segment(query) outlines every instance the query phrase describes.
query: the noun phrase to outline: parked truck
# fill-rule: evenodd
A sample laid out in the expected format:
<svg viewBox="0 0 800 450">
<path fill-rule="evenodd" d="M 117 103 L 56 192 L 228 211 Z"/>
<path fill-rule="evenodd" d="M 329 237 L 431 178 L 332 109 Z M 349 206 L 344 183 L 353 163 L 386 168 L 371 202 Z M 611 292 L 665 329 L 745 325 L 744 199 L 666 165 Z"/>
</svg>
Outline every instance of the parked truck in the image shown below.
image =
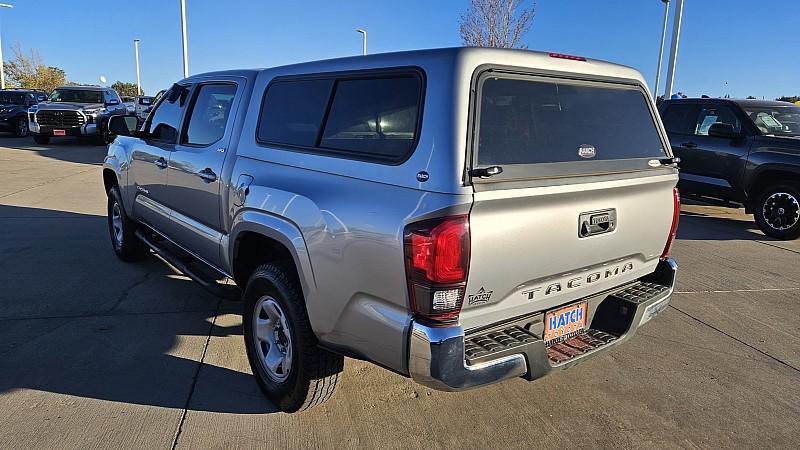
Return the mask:
<svg viewBox="0 0 800 450">
<path fill-rule="evenodd" d="M 784 102 L 747 99 L 731 99 L 692 98 L 664 101 L 659 107 L 674 152 L 681 160 L 680 187 L 683 192 L 704 201 L 736 208 L 744 206 L 747 213 L 752 213 L 759 228 L 767 235 L 777 239 L 790 240 L 800 237 L 800 107 Z"/>
<path fill-rule="evenodd" d="M 456 392 L 520 376 L 532 380 L 574 365 L 629 339 L 639 327 L 666 308 L 674 288 L 676 264 L 669 256 L 678 221 L 677 169 L 665 134 L 640 72 L 630 68 L 580 57 L 515 50 L 458 48 L 371 55 L 257 70 L 225 71 L 196 75 L 177 82 L 160 98 L 141 129 L 132 117 L 111 118 L 111 130 L 119 136 L 109 146 L 103 172 L 112 247 L 122 261 L 136 261 L 154 251 L 215 294 L 243 300 L 244 342 L 253 373 L 265 395 L 284 411 L 298 411 L 321 403 L 332 395 L 346 356 L 367 360 L 434 389 Z"/>
</svg>

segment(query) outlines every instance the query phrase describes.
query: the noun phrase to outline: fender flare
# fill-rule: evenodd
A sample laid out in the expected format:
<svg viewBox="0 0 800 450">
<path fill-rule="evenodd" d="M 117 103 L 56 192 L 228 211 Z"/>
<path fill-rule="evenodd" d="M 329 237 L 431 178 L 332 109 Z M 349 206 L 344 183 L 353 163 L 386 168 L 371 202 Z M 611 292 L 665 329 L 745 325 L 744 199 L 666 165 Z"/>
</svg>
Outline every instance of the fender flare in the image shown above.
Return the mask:
<svg viewBox="0 0 800 450">
<path fill-rule="evenodd" d="M 294 223 L 281 217 L 255 210 L 242 210 L 234 217 L 231 227 L 231 232 L 227 237 L 228 241 L 224 246 L 226 252 L 225 259 L 232 273 L 235 247 L 235 243 L 241 233 L 246 232 L 253 232 L 274 240 L 285 246 L 291 253 L 306 300 L 316 291 L 316 284 L 308 250 L 302 232 Z"/>
</svg>

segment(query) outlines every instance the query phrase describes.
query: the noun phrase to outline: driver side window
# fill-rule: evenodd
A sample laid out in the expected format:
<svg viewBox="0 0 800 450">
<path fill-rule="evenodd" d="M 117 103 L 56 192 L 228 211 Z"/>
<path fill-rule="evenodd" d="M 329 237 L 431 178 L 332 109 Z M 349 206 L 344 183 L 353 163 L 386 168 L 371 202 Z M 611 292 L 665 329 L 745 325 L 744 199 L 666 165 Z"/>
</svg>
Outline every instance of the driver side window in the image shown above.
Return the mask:
<svg viewBox="0 0 800 450">
<path fill-rule="evenodd" d="M 716 106 L 712 107 L 703 107 L 696 123 L 695 130 L 695 135 L 707 136 L 709 128 L 715 123 L 723 123 L 730 124 L 737 133 L 741 131 L 741 124 L 735 113 L 728 106 Z"/>
<path fill-rule="evenodd" d="M 170 90 L 166 92 L 161 101 L 154 111 L 150 115 L 145 131 L 150 139 L 158 140 L 170 144 L 174 144 L 177 142 L 182 115 L 186 105 L 189 91 L 188 87 L 180 86 L 173 86 Z"/>
</svg>

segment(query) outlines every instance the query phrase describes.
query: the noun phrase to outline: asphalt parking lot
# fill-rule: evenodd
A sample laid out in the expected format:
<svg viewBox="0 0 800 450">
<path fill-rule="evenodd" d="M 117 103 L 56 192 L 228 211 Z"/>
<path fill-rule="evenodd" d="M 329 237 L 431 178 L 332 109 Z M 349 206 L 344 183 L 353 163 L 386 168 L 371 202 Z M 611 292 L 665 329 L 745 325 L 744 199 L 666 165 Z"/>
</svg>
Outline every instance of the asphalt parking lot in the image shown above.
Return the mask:
<svg viewBox="0 0 800 450">
<path fill-rule="evenodd" d="M 531 448 L 558 447 L 797 447 L 800 434 L 800 241 L 780 242 L 764 237 L 742 211 L 686 204 L 673 254 L 679 264 L 679 291 L 669 308 L 628 343 L 569 371 L 532 383 L 517 379 L 465 393 L 436 393 L 376 366 L 348 358 L 339 390 L 330 402 L 310 412 L 292 415 L 280 414 L 263 398 L 249 372 L 241 335 L 239 305 L 218 300 L 156 258 L 134 266 L 117 261 L 109 245 L 100 164 L 105 148 L 73 140 L 38 147 L 32 140 L 0 136 L 0 444 L 3 448 L 236 447 Z"/>
</svg>

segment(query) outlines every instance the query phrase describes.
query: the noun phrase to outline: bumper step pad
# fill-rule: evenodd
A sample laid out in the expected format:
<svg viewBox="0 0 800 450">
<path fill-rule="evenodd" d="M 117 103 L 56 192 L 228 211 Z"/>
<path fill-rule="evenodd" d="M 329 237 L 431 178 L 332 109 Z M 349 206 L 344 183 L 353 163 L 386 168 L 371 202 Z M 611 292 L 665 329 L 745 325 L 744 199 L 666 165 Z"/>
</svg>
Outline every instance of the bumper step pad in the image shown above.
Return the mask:
<svg viewBox="0 0 800 450">
<path fill-rule="evenodd" d="M 597 330 L 589 329 L 586 332 L 560 343 L 553 344 L 547 348 L 548 357 L 553 364 L 561 364 L 584 354 L 602 347 L 616 340 L 616 336 Z"/>
<path fill-rule="evenodd" d="M 638 304 L 642 303 L 662 294 L 670 289 L 670 287 L 647 282 L 640 282 L 623 290 L 623 291 L 613 294 L 613 296 L 632 303 Z"/>
<path fill-rule="evenodd" d="M 485 334 L 467 338 L 465 341 L 465 356 L 468 363 L 473 364 L 485 359 L 491 356 L 492 358 L 499 357 L 515 348 L 540 340 L 540 338 L 521 327 L 517 326 L 512 326 L 504 329 L 492 331 Z"/>
</svg>

